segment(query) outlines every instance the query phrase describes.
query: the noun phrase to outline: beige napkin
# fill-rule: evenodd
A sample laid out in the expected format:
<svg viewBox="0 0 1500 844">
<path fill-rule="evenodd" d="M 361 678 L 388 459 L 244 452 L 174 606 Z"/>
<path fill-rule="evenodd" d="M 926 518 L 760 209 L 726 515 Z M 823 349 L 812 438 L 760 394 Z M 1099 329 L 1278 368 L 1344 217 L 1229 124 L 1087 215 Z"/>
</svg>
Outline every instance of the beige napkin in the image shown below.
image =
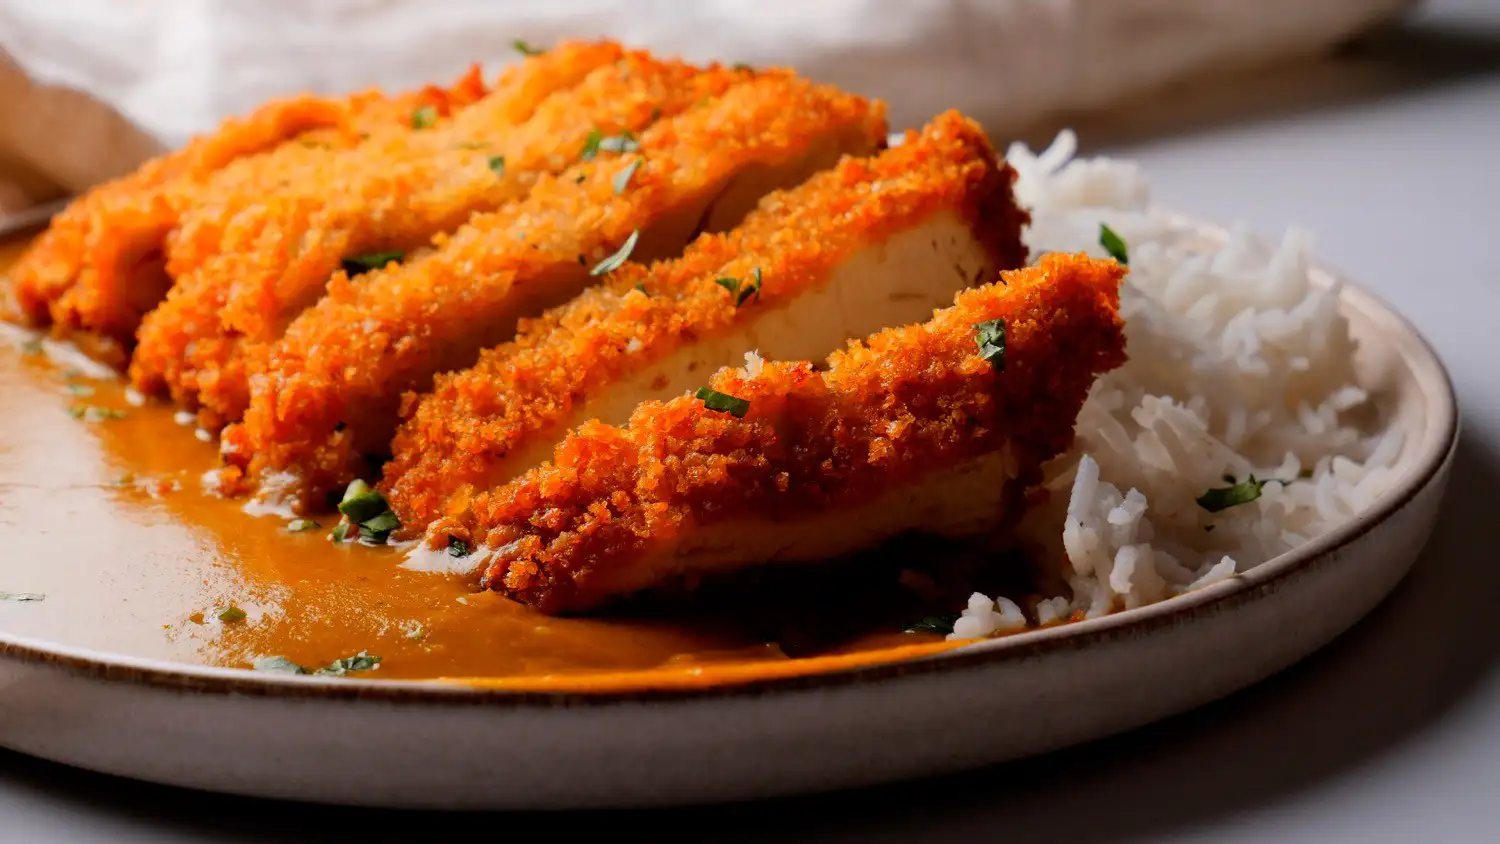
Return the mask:
<svg viewBox="0 0 1500 844">
<path fill-rule="evenodd" d="M 162 144 L 106 103 L 75 89 L 41 84 L 30 78 L 5 51 L 0 50 L 0 217 L 86 189 L 90 185 L 124 174 L 162 149 Z"/>
<path fill-rule="evenodd" d="M 374 85 L 392 89 L 454 78 L 472 61 L 483 61 L 489 73 L 518 58 L 511 44 L 519 37 L 541 46 L 565 38 L 605 36 L 687 59 L 792 66 L 814 78 L 888 101 L 894 127 L 912 127 L 943 108 L 961 108 L 1004 136 L 1046 120 L 1101 112 L 1179 82 L 1314 54 L 1403 12 L 1413 0 L 692 0 L 443 0 L 260 0 L 254 3 L 195 0 L 0 0 L 0 42 L 38 82 L 27 80 L 8 59 L 0 70 L 0 207 L 78 188 L 123 171 L 155 147 L 139 126 L 172 145 L 275 96 L 308 90 L 337 94 Z M 109 112 L 99 100 L 114 104 L 129 120 Z"/>
</svg>

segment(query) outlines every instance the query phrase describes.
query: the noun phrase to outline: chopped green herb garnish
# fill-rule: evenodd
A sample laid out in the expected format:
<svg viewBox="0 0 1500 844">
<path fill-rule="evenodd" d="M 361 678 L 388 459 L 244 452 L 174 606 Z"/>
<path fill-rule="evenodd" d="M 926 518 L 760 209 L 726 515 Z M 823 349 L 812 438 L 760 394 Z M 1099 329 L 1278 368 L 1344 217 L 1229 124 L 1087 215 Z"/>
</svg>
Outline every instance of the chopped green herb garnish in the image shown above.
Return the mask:
<svg viewBox="0 0 1500 844">
<path fill-rule="evenodd" d="M 88 384 L 70 383 L 65 386 L 66 390 L 71 394 L 78 397 L 90 397 L 94 395 L 96 391 L 94 387 Z"/>
<path fill-rule="evenodd" d="M 594 159 L 597 155 L 599 151 L 599 147 L 603 137 L 602 133 L 597 128 L 591 130 L 586 139 L 582 150 L 580 154 L 580 159 L 586 161 Z M 581 183 L 582 179 L 580 176 L 579 180 Z"/>
<path fill-rule="evenodd" d="M 1003 318 L 979 323 L 974 326 L 979 356 L 991 364 L 997 372 L 1004 371 L 1006 350 L 1006 324 Z"/>
<path fill-rule="evenodd" d="M 300 665 L 280 655 L 256 659 L 253 663 L 253 669 L 258 671 L 299 675 L 308 674 L 307 670 Z"/>
<path fill-rule="evenodd" d="M 523 39 L 515 39 L 512 43 L 513 48 L 522 55 L 528 57 L 542 55 L 546 51 L 531 45 Z"/>
<path fill-rule="evenodd" d="M 468 556 L 471 552 L 471 548 L 468 542 L 460 538 L 450 535 L 448 538 L 447 550 L 451 557 L 463 557 Z"/>
<path fill-rule="evenodd" d="M 369 271 L 382 269 L 393 262 L 398 262 L 404 259 L 405 253 L 398 251 L 384 251 L 346 258 L 342 262 L 342 269 L 352 277 Z"/>
<path fill-rule="evenodd" d="M 737 309 L 753 296 L 759 297 L 763 282 L 761 269 L 757 267 L 752 272 L 752 282 L 745 286 L 740 279 L 732 277 L 723 277 L 715 279 L 716 283 L 728 291 Z"/>
<path fill-rule="evenodd" d="M 732 65 L 732 70 L 738 72 L 753 71 L 753 67 L 746 63 L 740 62 Z"/>
<path fill-rule="evenodd" d="M 948 613 L 924 617 L 905 628 L 903 632 L 910 633 L 929 633 L 941 635 L 947 635 L 952 633 L 956 622 L 961 615 L 957 613 Z"/>
<path fill-rule="evenodd" d="M 1195 500 L 1199 506 L 1210 512 L 1218 512 L 1228 508 L 1251 502 L 1259 498 L 1264 485 L 1275 479 L 1265 481 L 1257 480 L 1252 473 L 1247 481 L 1222 488 L 1211 488 Z M 1227 479 L 1232 482 L 1232 476 Z"/>
<path fill-rule="evenodd" d="M 753 296 L 758 299 L 763 285 L 763 276 L 762 271 L 758 266 L 752 270 L 752 282 L 741 292 L 736 301 L 736 308 Z"/>
<path fill-rule="evenodd" d="M 633 152 L 639 150 L 639 143 L 631 132 L 623 132 L 617 135 L 605 136 L 597 129 L 593 129 L 587 137 L 582 151 L 580 155 L 581 160 L 587 161 L 595 159 L 599 152 L 609 152 L 620 153 Z"/>
<path fill-rule="evenodd" d="M 717 391 L 707 387 L 701 387 L 694 393 L 695 397 L 703 401 L 705 408 L 715 411 L 729 413 L 737 418 L 743 418 L 746 414 L 751 405 L 750 401 Z"/>
<path fill-rule="evenodd" d="M 598 276 L 606 274 L 618 268 L 628 260 L 636 245 L 639 238 L 639 229 L 633 231 L 616 253 L 604 259 L 590 271 L 590 276 Z"/>
<path fill-rule="evenodd" d="M 504 156 L 493 156 L 488 159 L 488 167 L 493 172 L 496 177 L 503 177 L 505 169 L 505 160 Z"/>
<path fill-rule="evenodd" d="M 45 600 L 45 594 L 28 592 L 0 592 L 0 601 L 9 602 L 37 602 Z"/>
<path fill-rule="evenodd" d="M 639 283 L 633 288 L 649 298 L 650 295 L 643 283 Z"/>
<path fill-rule="evenodd" d="M 351 672 L 373 670 L 383 661 L 380 656 L 370 655 L 362 651 L 357 655 L 336 660 L 327 667 L 318 669 L 314 674 L 326 676 L 343 676 Z"/>
<path fill-rule="evenodd" d="M 91 422 L 96 421 L 123 419 L 129 415 L 126 411 L 89 405 L 74 405 L 69 408 L 70 415 L 77 419 Z"/>
<path fill-rule="evenodd" d="M 435 124 L 438 118 L 438 113 L 436 108 L 431 105 L 425 105 L 415 110 L 412 115 L 411 120 L 412 128 L 419 130 L 430 128 Z"/>
<path fill-rule="evenodd" d="M 357 655 L 336 660 L 327 667 L 317 669 L 314 674 L 324 676 L 343 676 L 351 672 L 372 670 L 381 663 L 382 658 L 362 651 Z M 253 668 L 257 671 L 298 675 L 304 675 L 310 673 L 306 668 L 280 655 L 258 658 L 253 663 Z"/>
<path fill-rule="evenodd" d="M 634 174 L 641 164 L 641 159 L 636 159 L 632 161 L 615 176 L 612 181 L 613 188 L 616 195 L 623 194 L 630 182 Z"/>
<path fill-rule="evenodd" d="M 393 512 L 387 510 L 371 518 L 359 523 L 361 529 L 362 539 L 379 543 L 385 541 L 391 533 L 400 528 L 400 522 Z"/>
<path fill-rule="evenodd" d="M 598 151 L 621 153 L 638 152 L 640 145 L 632 133 L 626 131 L 616 135 L 602 137 L 597 146 Z"/>
<path fill-rule="evenodd" d="M 290 521 L 285 528 L 290 532 L 301 532 L 314 529 L 318 527 L 318 523 L 310 519 L 301 518 Z"/>
<path fill-rule="evenodd" d="M 715 279 L 715 283 L 722 287 L 729 292 L 731 299 L 738 301 L 739 294 L 742 283 L 739 278 L 731 277 L 720 277 Z"/>
<path fill-rule="evenodd" d="M 380 544 L 385 542 L 393 531 L 400 529 L 400 523 L 383 496 L 362 480 L 356 479 L 347 488 L 337 508 L 348 519 L 335 528 L 333 535 L 334 542 L 356 537 L 365 544 Z"/>
<path fill-rule="evenodd" d="M 356 479 L 349 484 L 342 499 L 338 505 L 338 510 L 352 522 L 357 523 L 374 517 L 384 511 L 388 510 L 387 502 L 379 492 L 373 489 L 364 480 Z"/>
<path fill-rule="evenodd" d="M 24 355 L 31 356 L 41 354 L 44 350 L 43 338 L 38 337 L 34 337 L 27 340 L 20 345 L 20 350 Z"/>
<path fill-rule="evenodd" d="M 1233 475 L 1224 474 L 1223 479 L 1228 486 L 1220 488 L 1211 488 L 1195 500 L 1199 506 L 1210 512 L 1218 512 L 1225 509 L 1254 501 L 1259 498 L 1265 485 L 1274 482 L 1289 486 L 1295 480 L 1305 480 L 1313 477 L 1313 471 L 1308 469 L 1301 471 L 1293 481 L 1286 481 L 1275 479 L 1258 480 L 1252 473 L 1244 483 L 1237 482 Z"/>
<path fill-rule="evenodd" d="M 1127 245 L 1124 240 L 1106 224 L 1100 223 L 1099 243 L 1108 254 L 1122 265 L 1129 265 Z"/>
<path fill-rule="evenodd" d="M 217 618 L 224 623 L 234 623 L 242 621 L 247 618 L 247 613 L 242 609 L 235 606 L 229 606 L 218 613 Z"/>
</svg>

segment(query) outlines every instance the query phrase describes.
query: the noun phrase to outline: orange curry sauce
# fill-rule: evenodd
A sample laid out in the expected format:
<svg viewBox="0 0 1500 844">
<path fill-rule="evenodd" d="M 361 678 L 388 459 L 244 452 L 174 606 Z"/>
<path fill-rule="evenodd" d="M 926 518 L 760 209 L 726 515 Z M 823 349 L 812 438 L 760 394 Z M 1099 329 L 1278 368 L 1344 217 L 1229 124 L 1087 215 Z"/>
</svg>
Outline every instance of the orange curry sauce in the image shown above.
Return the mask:
<svg viewBox="0 0 1500 844">
<path fill-rule="evenodd" d="M 0 632 L 11 636 L 144 658 L 248 669 L 256 657 L 280 655 L 312 669 L 361 652 L 381 656 L 379 668 L 356 676 L 373 679 L 445 679 L 522 689 L 578 690 L 709 685 L 838 669 L 930 654 L 952 646 L 936 635 L 903 632 L 890 613 L 797 648 L 734 613 L 712 610 L 689 615 L 640 611 L 593 618 L 553 618 L 478 588 L 476 577 L 407 571 L 399 549 L 332 543 L 328 536 L 338 514 L 315 516 L 316 527 L 293 533 L 285 516 L 246 514 L 243 502 L 206 494 L 200 478 L 218 465 L 216 442 L 177 422 L 173 408 L 157 401 L 132 407 L 121 382 L 57 343 L 40 344 L 12 326 L 0 326 L 0 526 L 7 550 L 0 557 L 0 592 L 45 594 L 41 601 L 0 601 Z M 24 243 L 0 243 L 0 270 L 13 262 Z"/>
</svg>

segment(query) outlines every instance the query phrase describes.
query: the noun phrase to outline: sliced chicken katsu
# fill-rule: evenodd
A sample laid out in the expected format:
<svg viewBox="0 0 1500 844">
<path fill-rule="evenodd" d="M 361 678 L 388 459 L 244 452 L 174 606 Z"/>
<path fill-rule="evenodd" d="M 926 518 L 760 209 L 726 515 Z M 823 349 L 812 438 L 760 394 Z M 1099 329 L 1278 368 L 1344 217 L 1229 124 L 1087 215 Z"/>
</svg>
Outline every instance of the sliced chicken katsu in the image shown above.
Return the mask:
<svg viewBox="0 0 1500 844">
<path fill-rule="evenodd" d="M 363 219 L 397 216 L 390 224 L 407 226 L 405 202 L 427 212 L 415 193 L 426 190 L 434 198 L 452 200 L 452 191 L 475 175 L 461 165 L 489 161 L 483 153 L 495 141 L 529 121 L 543 104 L 578 86 L 593 73 L 623 60 L 626 51 L 614 42 L 569 42 L 520 62 L 502 75 L 491 93 L 448 118 L 442 113 L 417 111 L 406 115 L 398 130 L 372 134 L 351 151 L 305 145 L 300 155 L 290 156 L 278 167 L 251 172 L 248 179 L 218 179 L 186 212 L 169 242 L 168 271 L 179 280 L 209 260 L 223 256 L 238 262 L 240 271 L 268 274 L 312 272 L 306 265 L 329 251 L 322 241 L 341 233 L 352 205 L 358 205 Z M 325 281 L 342 258 L 360 253 L 340 254 L 319 281 Z M 268 238 L 285 247 L 274 255 L 268 251 Z M 411 247 L 425 243 L 432 232 L 412 239 Z"/>
<path fill-rule="evenodd" d="M 777 360 L 817 359 L 880 328 L 924 320 L 961 290 L 1024 263 L 1021 229 L 1026 217 L 1010 193 L 1014 173 L 999 160 L 980 127 L 952 111 L 873 158 L 849 158 L 793 189 L 771 194 L 732 233 L 699 237 L 676 261 L 622 267 L 607 286 L 596 287 L 538 319 L 524 321 L 517 339 L 484 353 L 473 368 L 438 378 L 432 393 L 421 398 L 393 442 L 383 489 L 408 533 L 417 533 L 439 516 L 464 510 L 473 491 L 495 487 L 549 458 L 560 436 L 587 419 L 622 424 L 642 400 L 675 396 L 752 350 Z"/>
<path fill-rule="evenodd" d="M 373 469 L 370 458 L 387 456 L 404 392 L 427 390 L 435 373 L 471 366 L 481 350 L 511 339 L 519 319 L 565 302 L 629 257 L 644 261 L 677 255 L 699 231 L 722 231 L 735 226 L 766 192 L 802 181 L 847 154 L 866 155 L 885 142 L 883 106 L 778 72 L 760 74 L 673 119 L 660 121 L 626 146 L 627 154 L 602 153 L 556 177 L 540 177 L 528 199 L 474 220 L 427 255 L 353 279 L 336 276 L 323 300 L 300 316 L 273 349 L 253 383 L 252 402 L 242 425 L 226 430 L 222 442 L 227 490 L 235 488 L 239 467 L 269 488 L 263 491 L 299 506 L 319 506 L 328 492 Z"/>
<path fill-rule="evenodd" d="M 1118 314 L 1118 288 L 1124 270 L 1113 262 L 1052 253 L 1032 267 L 1004 273 L 1001 282 L 964 292 L 926 323 L 884 331 L 829 357 L 825 372 L 806 362 L 764 362 L 752 355 L 743 369 L 721 369 L 698 394 L 642 404 L 622 428 L 591 420 L 559 443 L 553 460 L 475 498 L 468 518 L 437 521 L 424 539 L 428 549 L 474 549 L 487 587 L 549 613 L 584 612 L 643 589 L 750 566 L 820 560 L 864 549 L 903 532 L 919 531 L 957 537 L 1002 530 L 1019 515 L 1024 490 L 1040 478 L 1040 465 L 1068 446 L 1080 406 L 1096 377 L 1124 362 L 1123 326 Z"/>
<path fill-rule="evenodd" d="M 411 131 L 346 152 L 309 150 L 301 169 L 276 191 L 244 189 L 189 214 L 171 244 L 168 269 L 177 280 L 165 303 L 143 321 L 130 373 L 137 388 L 149 393 L 169 392 L 178 403 L 191 409 L 206 404 L 205 428 L 239 418 L 249 395 L 238 352 L 242 341 L 274 341 L 290 319 L 321 296 L 331 275 L 350 259 L 383 262 L 463 224 L 472 214 L 492 210 L 524 195 L 538 173 L 560 170 L 583 152 L 591 132 L 637 130 L 659 115 L 676 113 L 748 76 L 723 69 L 704 72 L 679 62 L 657 62 L 645 54 L 578 50 L 553 52 L 528 60 L 530 71 L 450 121 L 445 129 Z M 525 92 L 528 108 L 517 108 L 512 91 Z M 550 96 L 535 82 L 551 80 Z"/>
<path fill-rule="evenodd" d="M 477 66 L 448 89 L 432 86 L 393 97 L 366 91 L 343 99 L 305 96 L 272 102 L 244 118 L 227 120 L 216 132 L 193 140 L 181 149 L 144 164 L 134 173 L 94 188 L 59 214 L 10 271 L 14 300 L 22 316 L 36 327 L 55 322 L 58 334 L 82 330 L 97 333 L 102 341 L 94 346 L 113 363 L 121 364 L 141 315 L 160 301 L 170 283 L 163 269 L 162 245 L 186 199 L 226 168 L 253 166 L 280 153 L 302 149 L 304 144 L 344 149 L 357 145 L 368 134 L 410 122 L 412 114 L 427 108 L 443 116 L 480 98 L 485 90 Z"/>
</svg>

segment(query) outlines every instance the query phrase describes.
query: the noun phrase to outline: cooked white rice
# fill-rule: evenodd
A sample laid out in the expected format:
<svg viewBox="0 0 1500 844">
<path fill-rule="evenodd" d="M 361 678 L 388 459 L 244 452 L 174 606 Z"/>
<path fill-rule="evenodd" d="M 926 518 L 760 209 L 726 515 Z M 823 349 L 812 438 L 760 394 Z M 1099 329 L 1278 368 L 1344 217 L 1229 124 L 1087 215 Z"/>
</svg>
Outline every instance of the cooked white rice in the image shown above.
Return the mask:
<svg viewBox="0 0 1500 844">
<path fill-rule="evenodd" d="M 1073 159 L 1076 138 L 1065 132 L 1040 156 L 1017 144 L 1007 155 L 1019 175 L 1017 197 L 1034 215 L 1027 241 L 1034 257 L 1045 251 L 1085 251 L 1104 258 L 1099 225 L 1106 224 L 1128 244 L 1129 271 L 1122 293 L 1129 362 L 1098 381 L 1079 415 L 1076 444 L 1047 469 L 1051 503 L 1029 516 L 1025 531 L 1063 559 L 1069 592 L 1032 606 L 1030 624 L 1047 624 L 1079 613 L 1091 617 L 1152 603 L 1241 573 L 1343 522 L 1368 507 L 1387 486 L 1402 443 L 1399 429 L 1371 435 L 1351 419 L 1370 399 L 1356 384 L 1348 322 L 1337 310 L 1338 291 L 1310 283 L 1311 237 L 1293 229 L 1273 248 L 1240 229 L 1223 244 L 1208 242 L 1190 224 L 1151 206 L 1146 178 L 1136 164 L 1105 159 Z M 949 638 L 968 638 L 1018 630 L 1021 611 L 1012 601 L 975 594 Z M 1198 496 L 1252 476 L 1266 482 L 1258 499 L 1212 513 L 1197 504 Z"/>
</svg>

